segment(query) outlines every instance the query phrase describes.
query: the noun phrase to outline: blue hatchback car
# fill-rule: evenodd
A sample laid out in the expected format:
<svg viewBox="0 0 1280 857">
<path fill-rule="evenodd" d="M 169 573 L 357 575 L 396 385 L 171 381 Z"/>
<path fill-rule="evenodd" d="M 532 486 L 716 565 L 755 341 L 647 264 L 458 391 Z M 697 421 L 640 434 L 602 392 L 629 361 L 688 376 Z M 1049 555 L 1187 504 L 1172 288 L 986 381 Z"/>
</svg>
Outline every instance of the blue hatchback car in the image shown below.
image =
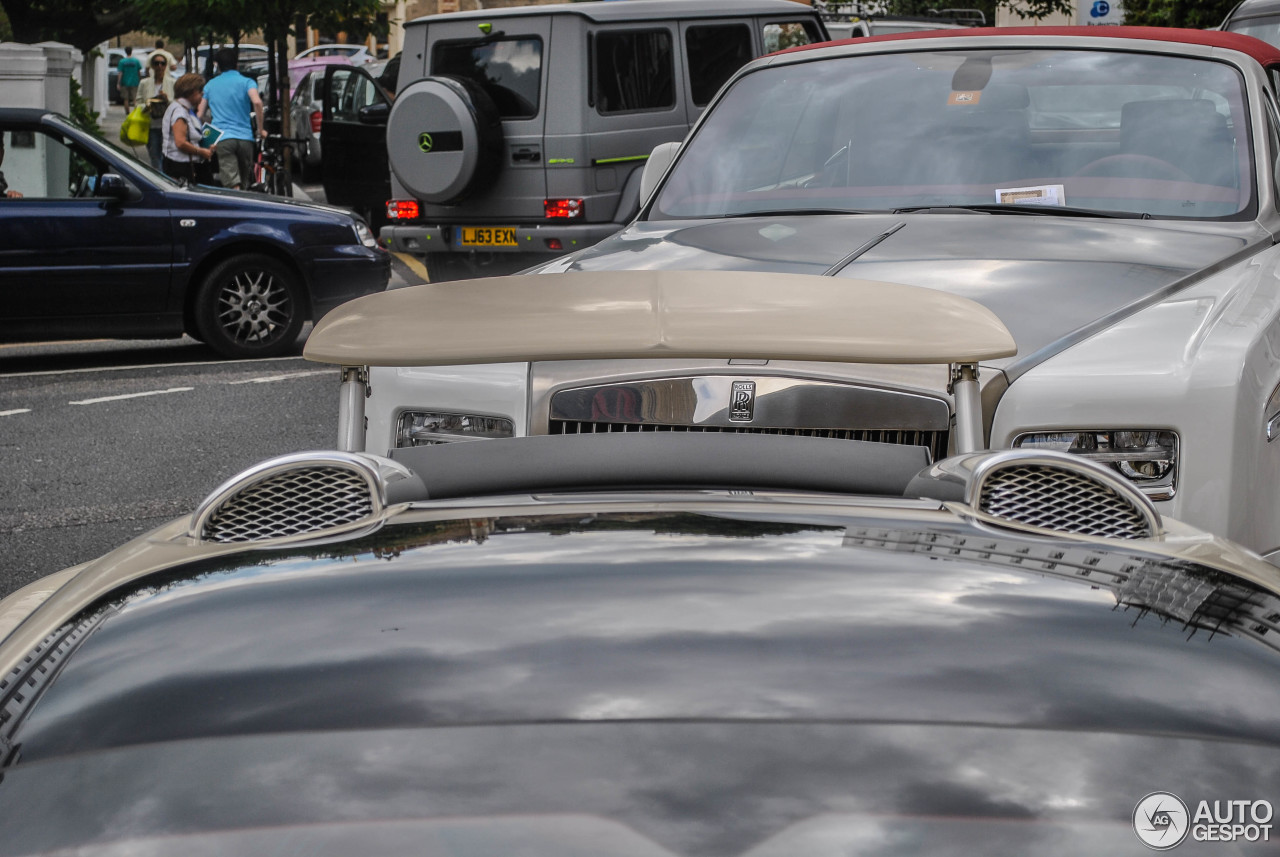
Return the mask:
<svg viewBox="0 0 1280 857">
<path fill-rule="evenodd" d="M 279 354 L 295 343 L 303 324 L 350 299 L 386 289 L 391 261 L 362 219 L 332 207 L 204 187 L 186 187 L 107 146 L 57 114 L 35 109 L 0 108 L 0 302 L 0 341 L 82 337 L 159 338 L 190 334 L 229 358 L 263 357 Z"/>
</svg>

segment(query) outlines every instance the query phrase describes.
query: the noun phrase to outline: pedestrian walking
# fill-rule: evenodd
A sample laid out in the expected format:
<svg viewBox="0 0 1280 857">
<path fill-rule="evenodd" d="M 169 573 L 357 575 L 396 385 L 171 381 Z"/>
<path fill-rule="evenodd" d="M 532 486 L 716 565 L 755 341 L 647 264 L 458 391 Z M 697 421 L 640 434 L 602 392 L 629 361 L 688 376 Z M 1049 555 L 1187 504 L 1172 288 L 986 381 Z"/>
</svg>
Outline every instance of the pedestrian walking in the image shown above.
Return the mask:
<svg viewBox="0 0 1280 857">
<path fill-rule="evenodd" d="M 126 114 L 134 109 L 141 80 L 142 67 L 140 61 L 133 55 L 133 47 L 125 47 L 126 56 L 120 60 L 117 66 L 117 87 L 120 93 Z"/>
<path fill-rule="evenodd" d="M 198 115 L 197 105 L 201 103 L 205 82 L 202 75 L 189 73 L 179 78 L 174 85 L 175 98 L 168 108 L 163 119 L 163 172 L 171 177 L 185 180 L 190 184 L 213 184 L 212 161 L 215 146 L 202 147 L 201 142 L 204 132 L 204 126 Z"/>
<path fill-rule="evenodd" d="M 223 48 L 217 52 L 216 59 L 220 73 L 207 84 L 199 111 L 201 117 L 209 116 L 212 123 L 220 132 L 218 166 L 219 179 L 224 187 L 236 189 L 248 188 L 252 181 L 252 167 L 254 156 L 254 143 L 256 136 L 266 137 L 262 101 L 254 80 L 240 73 L 237 66 L 239 54 L 237 48 Z M 256 132 L 250 121 L 251 114 L 256 120 Z"/>
<path fill-rule="evenodd" d="M 170 105 L 175 98 L 174 80 L 169 73 L 170 69 L 169 61 L 166 53 L 161 50 L 152 53 L 148 63 L 150 72 L 140 85 L 138 93 L 139 100 L 146 106 L 150 116 L 151 122 L 147 145 L 148 154 L 151 165 L 157 169 L 163 169 L 163 152 L 164 118 Z"/>
<path fill-rule="evenodd" d="M 177 68 L 177 61 L 174 55 L 165 48 L 165 43 L 163 39 L 157 39 L 151 55 L 153 58 L 157 53 L 162 55 L 166 58 L 168 71 L 171 73 Z"/>
</svg>

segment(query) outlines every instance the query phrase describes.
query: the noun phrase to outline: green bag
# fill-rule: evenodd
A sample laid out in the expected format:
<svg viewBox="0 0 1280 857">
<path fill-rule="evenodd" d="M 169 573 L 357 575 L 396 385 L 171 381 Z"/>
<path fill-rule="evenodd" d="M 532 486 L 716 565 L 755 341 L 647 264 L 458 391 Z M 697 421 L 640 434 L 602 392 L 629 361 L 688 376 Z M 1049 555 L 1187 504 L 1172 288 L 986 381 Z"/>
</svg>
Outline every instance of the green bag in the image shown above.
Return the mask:
<svg viewBox="0 0 1280 857">
<path fill-rule="evenodd" d="M 120 138 L 122 142 L 130 144 L 146 144 L 149 136 L 151 119 L 145 106 L 139 105 L 127 115 L 121 127 Z"/>
</svg>

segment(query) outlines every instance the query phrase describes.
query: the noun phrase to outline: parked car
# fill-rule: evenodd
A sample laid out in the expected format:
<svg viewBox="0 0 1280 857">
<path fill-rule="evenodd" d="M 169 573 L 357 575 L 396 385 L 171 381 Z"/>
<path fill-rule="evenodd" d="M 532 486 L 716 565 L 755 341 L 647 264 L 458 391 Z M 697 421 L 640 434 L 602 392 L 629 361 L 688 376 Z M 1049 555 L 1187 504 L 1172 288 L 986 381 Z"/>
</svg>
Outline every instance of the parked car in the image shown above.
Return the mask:
<svg viewBox="0 0 1280 857">
<path fill-rule="evenodd" d="M 185 187 L 88 135 L 61 116 L 35 109 L 0 108 L 0 141 L 5 142 L 1 168 L 9 190 L 22 196 L 0 200 L 0 288 L 6 310 L 0 317 L 0 340 L 177 337 L 187 332 L 227 357 L 261 357 L 280 353 L 294 344 L 305 320 L 315 319 L 347 299 L 383 290 L 389 280 L 389 258 L 362 220 L 337 209 L 203 187 Z"/>
<path fill-rule="evenodd" d="M 98 560 L 31 584 L 0 602 L 0 855 L 363 854 L 670 857 L 674 855 L 1144 855 L 1148 843 L 1198 854 L 1269 854 L 1280 732 L 1280 572 L 1245 551 L 1159 515 L 1133 486 L 1093 461 L 1031 450 L 980 452 L 931 466 L 921 448 L 814 438 L 632 433 L 570 438 L 528 437 L 397 450 L 392 458 L 337 452 L 300 453 L 265 462 L 220 486 L 194 511 Z M 626 272 L 523 279 L 542 301 L 538 325 L 529 325 L 525 303 L 468 313 L 472 284 L 447 284 L 429 336 L 401 345 L 429 363 L 563 349 L 607 359 L 640 356 L 654 341 L 678 351 L 734 355 L 735 334 L 765 350 L 857 359 L 968 359 L 1010 343 L 986 309 L 951 295 L 879 283 L 829 307 L 821 300 L 778 314 L 784 295 L 749 287 L 731 324 L 700 299 L 720 295 L 736 275 Z M 838 293 L 832 280 L 783 274 L 780 285 L 799 298 Z M 325 348 L 344 347 L 343 323 L 317 328 Z M 638 287 L 661 290 L 670 302 L 618 301 Z M 601 315 L 626 335 L 579 322 L 583 311 Z M 396 316 L 358 321 L 395 335 Z M 920 302 L 860 302 L 876 291 Z M 1229 822 L 1196 818 L 1209 805 Z"/>
<path fill-rule="evenodd" d="M 1280 543 L 1280 384 L 1280 281 L 1272 273 L 1280 263 L 1280 202 L 1273 177 L 1280 150 L 1273 133 L 1271 68 L 1280 68 L 1280 50 L 1236 33 L 1109 27 L 943 31 L 802 48 L 752 63 L 731 79 L 685 142 L 657 148 L 644 171 L 646 205 L 634 223 L 600 243 L 534 269 L 542 272 L 664 269 L 796 272 L 914 284 L 970 297 L 991 309 L 1014 333 L 1017 355 L 983 362 L 983 435 L 994 448 L 1056 449 L 1102 461 L 1149 495 L 1162 511 L 1277 558 Z M 414 443 L 414 414 L 475 414 L 512 420 L 518 435 L 625 429 L 826 433 L 928 446 L 937 459 L 955 447 L 951 375 L 940 368 L 837 367 L 770 359 L 767 364 L 655 359 L 624 363 L 546 361 L 442 370 L 385 365 L 371 367 L 367 430 L 355 440 L 376 453 Z M 750 418 L 735 419 L 727 405 L 737 382 L 753 388 L 758 404 Z M 605 408 L 600 401 L 658 403 Z M 485 228 L 510 228 L 497 216 Z"/>
<path fill-rule="evenodd" d="M 1239 33 L 1255 37 L 1274 45 L 1280 46 L 1280 3 L 1275 0 L 1245 0 L 1234 7 L 1220 26 L 1220 30 Z"/>
<path fill-rule="evenodd" d="M 120 93 L 120 89 L 116 84 L 120 78 L 119 72 L 114 69 L 124 58 L 124 47 L 109 47 L 106 51 L 106 86 L 106 98 L 113 104 L 123 104 L 124 98 Z M 145 64 L 142 69 L 146 70 Z"/>
<path fill-rule="evenodd" d="M 362 72 L 334 71 L 322 127 L 323 149 L 335 155 L 323 170 L 326 198 L 363 210 L 384 209 L 395 222 L 380 235 L 397 250 L 422 257 L 432 280 L 511 272 L 597 241 L 629 223 L 639 208 L 639 171 L 654 144 L 682 139 L 721 84 L 748 59 L 786 47 L 828 38 L 816 11 L 787 0 L 743 0 L 728 5 L 686 0 L 641 3 L 589 2 L 493 9 L 426 17 L 407 23 L 395 105 Z"/>
<path fill-rule="evenodd" d="M 340 57 L 355 65 L 363 65 L 374 61 L 378 58 L 368 50 L 367 46 L 360 44 L 341 44 L 333 43 L 313 46 L 298 53 L 294 59 L 301 60 L 311 60 L 330 57 Z"/>
<path fill-rule="evenodd" d="M 324 70 L 329 67 L 351 65 L 344 55 L 318 57 L 311 60 L 294 60 L 289 62 L 289 73 L 291 80 L 290 116 L 293 136 L 307 140 L 302 148 L 295 151 L 298 161 L 299 171 L 307 181 L 318 177 L 322 156 L 321 138 L 320 134 L 323 104 Z"/>
<path fill-rule="evenodd" d="M 972 26 L 941 18 L 915 18 L 891 16 L 880 16 L 849 20 L 838 20 L 826 19 L 824 22 L 829 34 L 833 40 L 888 34 L 938 29 L 955 29 L 965 26 Z"/>
</svg>

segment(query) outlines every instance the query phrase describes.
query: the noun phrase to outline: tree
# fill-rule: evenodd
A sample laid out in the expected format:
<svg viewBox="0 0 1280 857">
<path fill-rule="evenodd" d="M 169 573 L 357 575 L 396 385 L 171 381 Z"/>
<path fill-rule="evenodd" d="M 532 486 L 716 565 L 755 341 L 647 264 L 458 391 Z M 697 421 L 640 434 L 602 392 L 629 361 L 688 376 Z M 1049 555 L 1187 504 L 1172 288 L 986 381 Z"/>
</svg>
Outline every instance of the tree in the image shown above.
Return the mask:
<svg viewBox="0 0 1280 857">
<path fill-rule="evenodd" d="M 1217 27 L 1240 0 L 1203 0 L 1196 2 L 1189 0 L 1124 0 L 1125 24 L 1149 26 L 1183 27 L 1199 29 Z"/>
<path fill-rule="evenodd" d="M 8 18 L 14 40 L 23 43 L 35 43 L 43 41 L 57 41 L 70 44 L 86 53 L 102 42 L 138 28 L 140 20 L 136 6 L 128 0 L 0 0 L 0 6 Z"/>
<path fill-rule="evenodd" d="M 1057 13 L 1073 16 L 1075 11 L 1068 0 L 973 0 L 969 3 L 962 0 L 889 0 L 888 7 L 890 14 L 909 16 L 923 16 L 940 13 L 960 7 L 977 9 L 983 13 L 988 26 L 994 26 L 996 10 L 1001 6 L 1009 8 L 1017 17 L 1028 20 L 1038 20 Z M 1125 7 L 1130 7 L 1126 0 Z"/>
</svg>

